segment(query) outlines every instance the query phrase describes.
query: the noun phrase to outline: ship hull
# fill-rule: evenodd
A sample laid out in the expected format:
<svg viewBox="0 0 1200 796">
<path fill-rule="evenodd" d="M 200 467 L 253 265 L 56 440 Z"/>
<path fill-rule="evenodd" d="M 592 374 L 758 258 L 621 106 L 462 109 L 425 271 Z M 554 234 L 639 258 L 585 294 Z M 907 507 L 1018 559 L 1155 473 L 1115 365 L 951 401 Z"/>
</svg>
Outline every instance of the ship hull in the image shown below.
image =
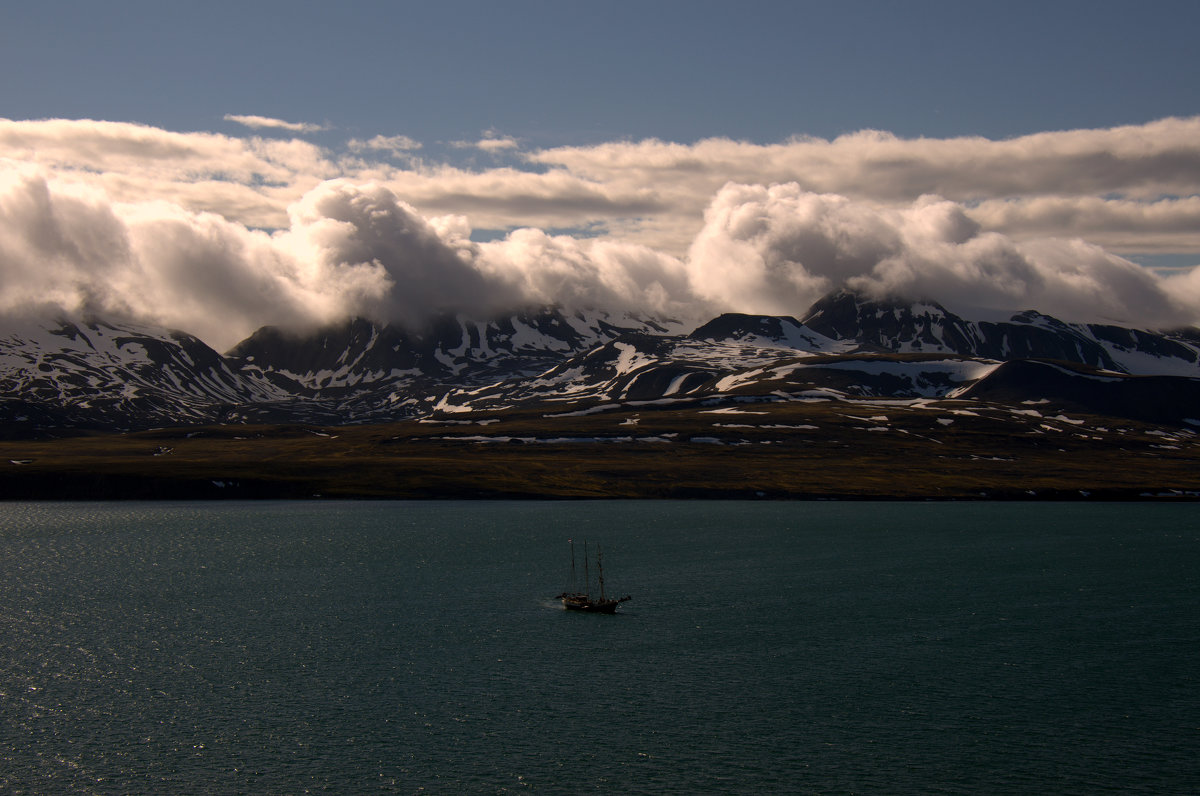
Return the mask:
<svg viewBox="0 0 1200 796">
<path fill-rule="evenodd" d="M 630 600 L 632 598 L 628 596 L 617 599 L 608 599 L 592 600 L 589 595 L 578 593 L 564 593 L 558 596 L 565 609 L 583 612 L 613 614 L 620 603 Z"/>
<path fill-rule="evenodd" d="M 567 610 L 571 610 L 585 612 L 614 614 L 620 601 L 614 600 L 594 601 L 563 598 L 562 603 Z"/>
</svg>

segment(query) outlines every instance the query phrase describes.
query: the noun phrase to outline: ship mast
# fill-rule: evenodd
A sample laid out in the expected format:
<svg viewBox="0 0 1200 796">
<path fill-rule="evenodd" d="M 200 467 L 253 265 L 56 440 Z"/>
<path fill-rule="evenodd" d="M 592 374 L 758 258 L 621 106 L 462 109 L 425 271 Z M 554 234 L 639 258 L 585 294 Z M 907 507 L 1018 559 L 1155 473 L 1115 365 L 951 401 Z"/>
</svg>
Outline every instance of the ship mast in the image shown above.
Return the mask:
<svg viewBox="0 0 1200 796">
<path fill-rule="evenodd" d="M 600 597 L 601 602 L 606 600 L 605 595 L 603 574 L 602 561 L 602 550 L 598 547 L 598 556 L 597 558 L 598 562 Z"/>
<path fill-rule="evenodd" d="M 585 574 L 585 587 L 584 591 L 585 595 L 590 596 L 590 575 L 588 567 L 588 550 L 586 538 L 584 542 L 585 554 L 584 566 Z"/>
<path fill-rule="evenodd" d="M 569 540 L 571 551 L 571 593 L 577 593 L 578 591 L 575 557 L 575 551 L 573 539 Z"/>
</svg>

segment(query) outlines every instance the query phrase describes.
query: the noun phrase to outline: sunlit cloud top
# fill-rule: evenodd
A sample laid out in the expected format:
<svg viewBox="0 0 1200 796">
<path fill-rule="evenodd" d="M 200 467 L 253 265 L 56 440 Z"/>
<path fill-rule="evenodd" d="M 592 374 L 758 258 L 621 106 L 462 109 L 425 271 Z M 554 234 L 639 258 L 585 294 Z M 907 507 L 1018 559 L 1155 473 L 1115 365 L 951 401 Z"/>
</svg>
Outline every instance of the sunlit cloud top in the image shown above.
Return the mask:
<svg viewBox="0 0 1200 796">
<path fill-rule="evenodd" d="M 603 305 L 699 319 L 721 310 L 799 314 L 826 290 L 848 285 L 869 291 L 920 295 L 966 306 L 1039 310 L 1079 320 L 1109 320 L 1155 327 L 1200 322 L 1200 276 L 1191 268 L 1161 278 L 1124 258 L 1142 253 L 1200 255 L 1200 117 L 1170 118 L 1117 127 L 1046 132 L 1000 140 L 981 137 L 907 138 L 871 129 L 828 139 L 797 137 L 770 144 L 727 139 L 610 141 L 588 146 L 535 147 L 492 130 L 468 146 L 415 140 L 400 129 L 338 140 L 321 126 L 253 116 L 225 116 L 249 128 L 301 135 L 323 131 L 320 144 L 298 137 L 179 132 L 141 124 L 85 120 L 0 120 L 0 309 L 13 309 L 38 297 L 57 306 L 119 312 L 190 329 L 219 347 L 230 345 L 260 325 L 327 322 L 355 314 L 402 321 L 456 306 L 476 313 L 525 302 Z"/>
</svg>

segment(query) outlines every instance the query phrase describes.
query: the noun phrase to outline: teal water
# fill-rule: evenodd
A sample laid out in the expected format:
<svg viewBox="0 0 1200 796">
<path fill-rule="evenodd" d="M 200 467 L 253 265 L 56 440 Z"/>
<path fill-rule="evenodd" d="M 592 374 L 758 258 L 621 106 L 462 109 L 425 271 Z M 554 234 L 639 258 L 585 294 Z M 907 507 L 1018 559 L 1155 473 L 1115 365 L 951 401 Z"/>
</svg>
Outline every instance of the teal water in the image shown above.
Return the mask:
<svg viewBox="0 0 1200 796">
<path fill-rule="evenodd" d="M 1186 505 L 611 502 L 280 503 L 4 504 L 0 512 L 0 791 L 12 793 L 742 793 L 1200 793 L 1200 513 Z M 567 613 L 551 598 L 568 586 L 568 538 L 603 543 L 609 591 L 634 595 L 615 617 Z"/>
</svg>

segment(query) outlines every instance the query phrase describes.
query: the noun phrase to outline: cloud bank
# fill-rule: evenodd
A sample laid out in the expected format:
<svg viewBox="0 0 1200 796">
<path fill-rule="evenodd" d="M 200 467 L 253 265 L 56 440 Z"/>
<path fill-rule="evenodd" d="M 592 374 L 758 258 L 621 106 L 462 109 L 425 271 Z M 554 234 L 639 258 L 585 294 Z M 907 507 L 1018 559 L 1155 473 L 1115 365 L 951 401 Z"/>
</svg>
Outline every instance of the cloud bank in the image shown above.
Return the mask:
<svg viewBox="0 0 1200 796">
<path fill-rule="evenodd" d="M 21 313 L 33 306 L 148 321 L 186 330 L 224 351 L 265 323 L 297 328 L 358 316 L 418 326 L 435 313 L 451 310 L 477 316 L 506 309 L 549 303 L 679 314 L 692 308 L 683 301 L 687 281 L 678 260 L 642 247 L 603 240 L 577 240 L 525 228 L 500 241 L 480 245 L 469 240 L 470 228 L 461 216 L 426 218 L 381 184 L 333 180 L 320 183 L 289 208 L 289 226 L 271 233 L 252 229 L 212 213 L 187 211 L 170 202 L 116 203 L 101 191 L 57 182 L 35 167 L 0 169 L 0 313 Z"/>
<path fill-rule="evenodd" d="M 690 284 L 699 296 L 758 312 L 786 314 L 808 305 L 833 288 L 847 286 L 877 296 L 929 297 L 961 310 L 1033 308 L 1074 320 L 1128 322 L 1167 327 L 1196 321 L 1196 308 L 1172 297 L 1171 282 L 1083 240 L 1052 238 L 1017 240 L 998 232 L 985 232 L 962 205 L 931 195 L 901 207 L 882 207 L 834 194 L 814 194 L 793 183 L 773 186 L 726 185 L 714 198 L 688 257 Z"/>
<path fill-rule="evenodd" d="M 828 141 L 801 138 L 769 146 L 714 138 L 688 145 L 648 140 L 522 152 L 519 140 L 490 134 L 476 148 L 507 153 L 504 167 L 482 168 L 416 159 L 421 143 L 400 134 L 348 141 L 340 152 L 299 140 L 173 132 L 142 125 L 84 120 L 0 121 L 0 312 L 37 304 L 128 316 L 183 328 L 224 349 L 265 323 L 298 326 L 360 315 L 415 324 L 445 308 L 479 313 L 529 303 L 558 303 L 660 313 L 701 321 L 719 310 L 797 314 L 834 287 L 938 299 L 952 308 L 1035 309 L 1072 319 L 1163 327 L 1200 322 L 1200 271 L 1160 277 L 1119 256 L 1123 253 L 1200 253 L 1200 117 L 1118 128 L 1044 133 L 1003 141 L 978 138 L 904 139 L 869 130 Z M 244 124 L 301 133 L 312 127 L 257 117 L 227 117 Z M 470 239 L 476 230 L 493 230 L 486 243 Z"/>
</svg>

